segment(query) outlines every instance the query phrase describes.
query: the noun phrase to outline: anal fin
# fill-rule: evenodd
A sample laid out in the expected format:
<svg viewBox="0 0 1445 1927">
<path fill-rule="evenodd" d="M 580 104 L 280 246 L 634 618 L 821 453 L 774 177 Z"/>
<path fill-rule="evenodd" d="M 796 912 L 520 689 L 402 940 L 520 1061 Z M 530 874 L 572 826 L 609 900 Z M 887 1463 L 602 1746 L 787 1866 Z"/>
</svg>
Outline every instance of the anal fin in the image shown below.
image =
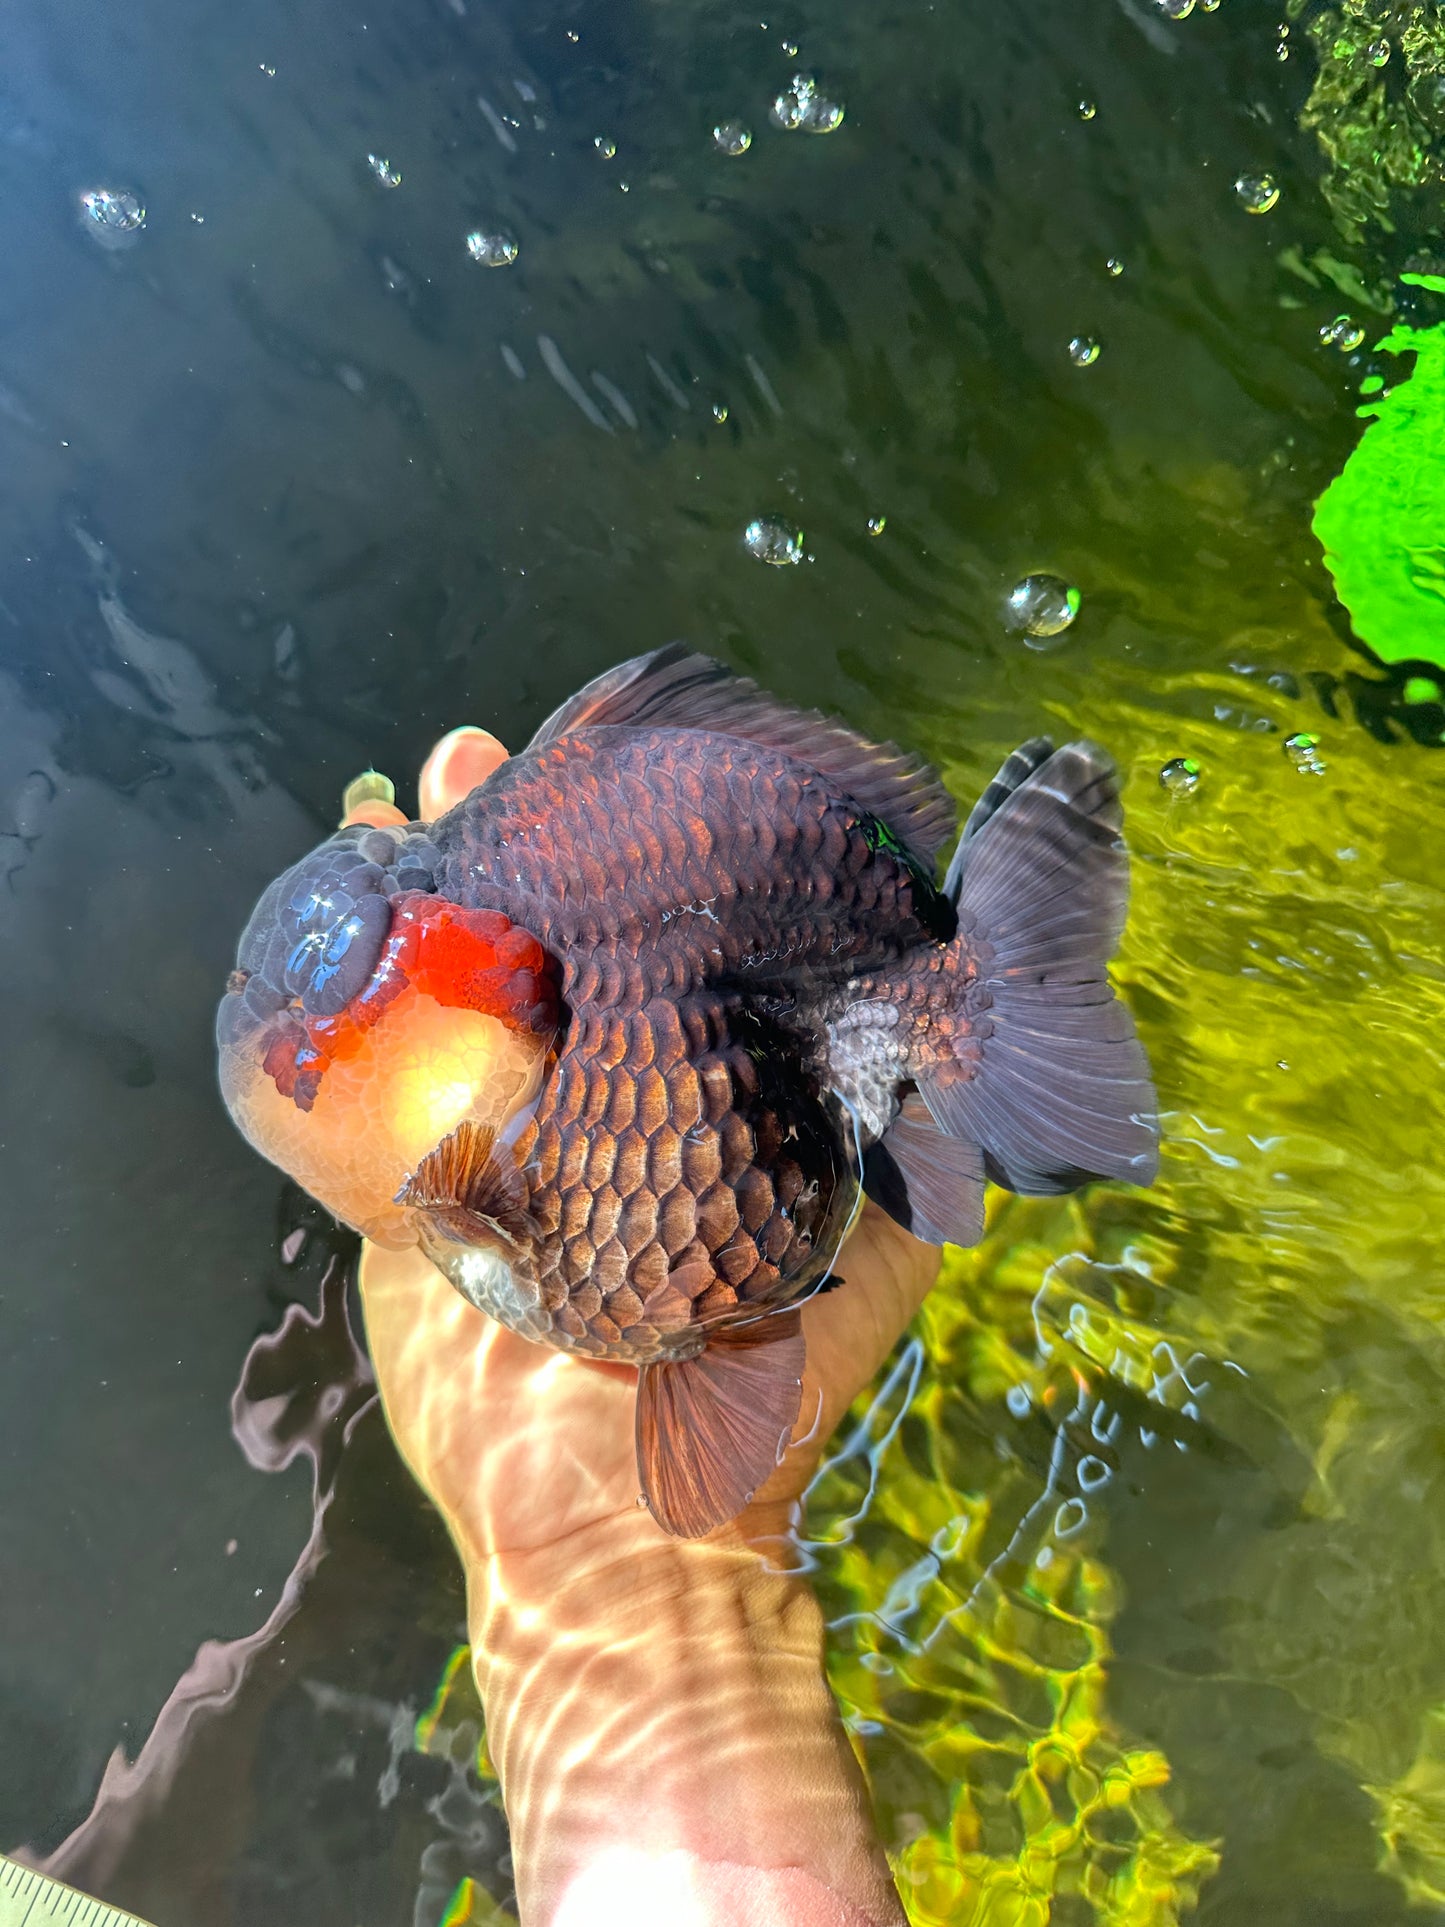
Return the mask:
<svg viewBox="0 0 1445 1927">
<path fill-rule="evenodd" d="M 781 1460 L 799 1413 L 805 1348 L 799 1311 L 773 1313 L 749 1325 L 713 1332 L 701 1354 L 689 1359 L 641 1366 L 636 1413 L 636 1449 L 639 1478 L 647 1505 L 662 1529 L 676 1537 L 698 1538 L 736 1516 Z"/>
<path fill-rule="evenodd" d="M 884 1137 L 867 1149 L 864 1159 L 864 1191 L 901 1226 L 926 1243 L 971 1246 L 978 1242 L 983 1232 L 985 1180 L 983 1151 L 967 1138 L 952 1137 L 940 1130 L 918 1092 L 909 1092 Z"/>
</svg>

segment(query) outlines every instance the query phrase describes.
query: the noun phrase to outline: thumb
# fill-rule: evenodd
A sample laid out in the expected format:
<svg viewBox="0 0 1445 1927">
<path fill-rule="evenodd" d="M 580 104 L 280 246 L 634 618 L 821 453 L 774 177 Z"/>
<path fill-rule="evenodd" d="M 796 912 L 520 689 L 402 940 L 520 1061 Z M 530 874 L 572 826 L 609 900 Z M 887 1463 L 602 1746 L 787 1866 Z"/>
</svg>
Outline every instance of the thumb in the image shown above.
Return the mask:
<svg viewBox="0 0 1445 1927">
<path fill-rule="evenodd" d="M 497 738 L 485 730 L 474 726 L 460 726 L 441 738 L 431 751 L 422 769 L 419 782 L 419 817 L 424 822 L 431 822 L 462 800 L 508 758 L 508 751 Z"/>
</svg>

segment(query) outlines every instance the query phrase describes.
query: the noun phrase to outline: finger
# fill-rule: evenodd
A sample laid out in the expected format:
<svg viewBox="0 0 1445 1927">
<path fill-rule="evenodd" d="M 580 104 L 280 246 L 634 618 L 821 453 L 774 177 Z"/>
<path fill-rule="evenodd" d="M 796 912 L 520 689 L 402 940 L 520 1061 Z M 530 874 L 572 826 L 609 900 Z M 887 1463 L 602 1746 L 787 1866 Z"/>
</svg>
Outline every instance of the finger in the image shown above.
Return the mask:
<svg viewBox="0 0 1445 1927">
<path fill-rule="evenodd" d="M 394 786 L 389 779 L 374 770 L 367 770 L 348 784 L 343 794 L 341 827 L 360 825 L 381 828 L 406 823 L 405 814 L 395 806 Z"/>
<path fill-rule="evenodd" d="M 340 827 L 363 826 L 384 828 L 405 824 L 407 820 L 405 813 L 395 806 L 377 802 L 358 805 L 343 817 Z"/>
<path fill-rule="evenodd" d="M 940 1249 L 916 1239 L 869 1201 L 838 1257 L 836 1266 L 846 1282 L 812 1300 L 805 1309 L 804 1325 L 810 1374 L 815 1378 L 822 1397 L 821 1421 L 830 1431 L 859 1390 L 876 1373 L 919 1308 L 938 1275 Z"/>
<path fill-rule="evenodd" d="M 434 746 L 422 769 L 419 785 L 419 814 L 422 822 L 430 822 L 462 800 L 509 757 L 505 746 L 489 732 L 474 726 L 462 726 L 451 731 Z"/>
</svg>

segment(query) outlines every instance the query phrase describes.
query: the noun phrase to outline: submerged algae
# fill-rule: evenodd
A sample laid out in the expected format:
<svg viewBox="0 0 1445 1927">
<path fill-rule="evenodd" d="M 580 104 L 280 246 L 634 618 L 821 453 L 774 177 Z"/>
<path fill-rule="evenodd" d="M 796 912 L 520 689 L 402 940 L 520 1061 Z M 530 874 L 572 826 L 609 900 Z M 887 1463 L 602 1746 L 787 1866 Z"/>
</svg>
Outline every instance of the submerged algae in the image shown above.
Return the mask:
<svg viewBox="0 0 1445 1927">
<path fill-rule="evenodd" d="M 948 1250 L 940 1282 L 921 1313 L 906 1385 L 897 1371 L 862 1409 L 814 1487 L 819 1589 L 834 1615 L 830 1674 L 870 1782 L 913 1927 L 1042 1927 L 1066 1904 L 1072 1918 L 1123 1927 L 1174 1927 L 1218 1865 L 1217 1846 L 1178 1827 L 1164 1795 L 1171 1767 L 1159 1748 L 1129 1742 L 1109 1707 L 1108 1682 L 1120 1584 L 1103 1557 L 1101 1496 L 1118 1471 L 1116 1449 L 1128 1403 L 1156 1395 L 1164 1418 L 1191 1402 L 1166 1338 L 1139 1320 L 1121 1320 L 1088 1264 L 1052 1261 L 1053 1243 L 1018 1237 L 1020 1206 L 997 1202 L 989 1237 L 975 1251 Z M 1006 1445 L 989 1412 L 1018 1420 L 1029 1441 Z M 1109 1386 L 1112 1371 L 1133 1382 L 1122 1402 Z"/>
<path fill-rule="evenodd" d="M 1320 64 L 1300 124 L 1316 135 L 1328 165 L 1321 189 L 1344 237 L 1358 244 L 1371 229 L 1393 231 L 1398 218 L 1398 193 L 1445 183 L 1445 10 L 1438 0 L 1338 0 L 1338 4 L 1319 6 L 1308 0 L 1290 0 L 1286 10 L 1290 21 L 1302 21 Z"/>
</svg>

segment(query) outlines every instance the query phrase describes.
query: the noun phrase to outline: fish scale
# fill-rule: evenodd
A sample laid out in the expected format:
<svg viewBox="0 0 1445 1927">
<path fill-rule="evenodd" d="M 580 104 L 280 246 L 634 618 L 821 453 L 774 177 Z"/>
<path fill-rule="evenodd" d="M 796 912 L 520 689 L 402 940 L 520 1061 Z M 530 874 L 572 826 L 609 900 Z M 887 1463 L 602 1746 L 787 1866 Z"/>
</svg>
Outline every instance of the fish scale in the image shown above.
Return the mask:
<svg viewBox="0 0 1445 1927">
<path fill-rule="evenodd" d="M 537 1298 L 526 1320 L 529 1332 L 586 1354 L 644 1359 L 665 1353 L 678 1333 L 749 1305 L 761 1309 L 789 1297 L 813 1261 L 844 1171 L 826 1129 L 805 1132 L 760 1096 L 758 1072 L 745 1048 L 726 1044 L 689 1055 L 690 1040 L 726 1038 L 729 1014 L 725 1000 L 699 993 L 688 999 L 685 1014 L 658 998 L 639 1010 L 591 1011 L 560 1058 L 542 1104 L 516 1147 L 538 1233 L 532 1256 Z M 713 1282 L 692 1296 L 674 1284 L 680 1271 L 705 1265 Z"/>
<path fill-rule="evenodd" d="M 562 960 L 569 1004 L 635 1000 L 726 967 L 757 978 L 808 967 L 818 978 L 843 977 L 940 935 L 941 898 L 908 862 L 869 841 L 871 819 L 825 778 L 780 756 L 761 757 L 756 747 L 712 732 L 615 728 L 569 736 L 503 764 L 479 793 L 434 825 L 440 893 L 470 907 L 501 907 Z"/>
</svg>

